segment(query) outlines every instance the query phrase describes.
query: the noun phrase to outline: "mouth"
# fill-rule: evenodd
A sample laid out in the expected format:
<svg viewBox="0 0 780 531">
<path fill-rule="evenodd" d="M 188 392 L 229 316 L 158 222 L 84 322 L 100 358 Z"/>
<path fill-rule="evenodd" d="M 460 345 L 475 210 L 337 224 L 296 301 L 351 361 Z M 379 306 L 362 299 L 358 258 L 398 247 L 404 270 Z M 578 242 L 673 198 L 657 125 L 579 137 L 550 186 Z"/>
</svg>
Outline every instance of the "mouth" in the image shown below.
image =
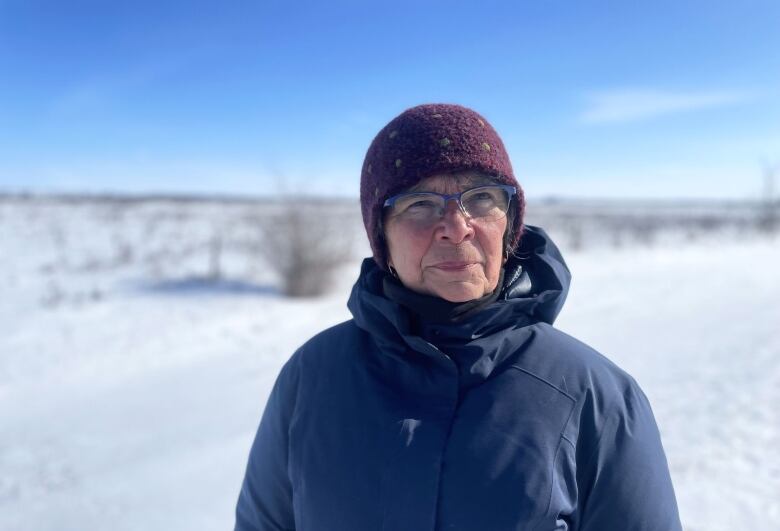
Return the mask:
<svg viewBox="0 0 780 531">
<path fill-rule="evenodd" d="M 478 264 L 475 262 L 455 261 L 439 262 L 431 267 L 448 272 L 463 271 L 468 269 L 473 266 Z"/>
</svg>

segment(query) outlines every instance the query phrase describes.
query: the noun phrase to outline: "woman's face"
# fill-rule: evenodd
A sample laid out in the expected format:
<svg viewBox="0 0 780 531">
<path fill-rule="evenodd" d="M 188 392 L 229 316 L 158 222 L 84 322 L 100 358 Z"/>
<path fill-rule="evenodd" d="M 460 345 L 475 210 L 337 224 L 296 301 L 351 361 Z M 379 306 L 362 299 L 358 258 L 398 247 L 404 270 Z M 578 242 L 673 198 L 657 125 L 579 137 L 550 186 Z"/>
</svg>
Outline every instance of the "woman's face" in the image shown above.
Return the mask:
<svg viewBox="0 0 780 531">
<path fill-rule="evenodd" d="M 399 278 L 405 287 L 420 293 L 437 296 L 452 302 L 463 302 L 479 298 L 491 292 L 496 288 L 503 261 L 503 239 L 507 226 L 507 216 L 489 221 L 478 218 L 466 218 L 459 208 L 456 201 L 452 200 L 447 202 L 444 216 L 430 227 L 422 227 L 406 220 L 401 216 L 387 215 L 384 224 L 389 257 L 388 262 L 397 272 Z M 478 174 L 460 173 L 433 176 L 421 181 L 409 191 L 426 191 L 444 194 L 453 194 L 477 186 L 494 183 Z"/>
</svg>

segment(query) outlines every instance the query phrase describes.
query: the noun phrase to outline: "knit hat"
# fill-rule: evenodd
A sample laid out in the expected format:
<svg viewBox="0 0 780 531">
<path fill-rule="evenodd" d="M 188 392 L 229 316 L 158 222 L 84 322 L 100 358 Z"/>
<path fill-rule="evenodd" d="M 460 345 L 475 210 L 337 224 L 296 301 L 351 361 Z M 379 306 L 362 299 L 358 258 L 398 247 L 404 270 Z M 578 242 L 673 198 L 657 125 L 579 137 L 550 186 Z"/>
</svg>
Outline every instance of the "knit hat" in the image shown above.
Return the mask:
<svg viewBox="0 0 780 531">
<path fill-rule="evenodd" d="M 515 247 L 521 236 L 525 203 L 523 191 L 514 176 L 510 160 L 501 139 L 487 120 L 473 110 L 454 104 L 425 104 L 408 109 L 389 122 L 376 136 L 369 147 L 362 167 L 360 196 L 363 219 L 375 261 L 382 268 L 387 270 L 386 246 L 380 227 L 384 201 L 432 175 L 474 170 L 487 174 L 499 183 L 514 186 L 517 190 L 515 212 L 508 245 L 510 249 Z"/>
</svg>

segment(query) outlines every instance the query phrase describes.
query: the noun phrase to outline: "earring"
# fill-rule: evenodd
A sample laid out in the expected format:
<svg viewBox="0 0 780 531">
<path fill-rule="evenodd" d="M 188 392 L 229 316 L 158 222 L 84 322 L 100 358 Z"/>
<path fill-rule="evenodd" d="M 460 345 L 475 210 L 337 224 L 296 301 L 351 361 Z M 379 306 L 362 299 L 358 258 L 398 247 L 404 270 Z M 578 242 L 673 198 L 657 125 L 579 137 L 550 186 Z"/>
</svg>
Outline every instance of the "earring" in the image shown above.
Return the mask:
<svg viewBox="0 0 780 531">
<path fill-rule="evenodd" d="M 389 264 L 388 265 L 388 269 L 391 275 L 397 279 L 399 278 L 397 272 L 393 266 Z"/>
</svg>

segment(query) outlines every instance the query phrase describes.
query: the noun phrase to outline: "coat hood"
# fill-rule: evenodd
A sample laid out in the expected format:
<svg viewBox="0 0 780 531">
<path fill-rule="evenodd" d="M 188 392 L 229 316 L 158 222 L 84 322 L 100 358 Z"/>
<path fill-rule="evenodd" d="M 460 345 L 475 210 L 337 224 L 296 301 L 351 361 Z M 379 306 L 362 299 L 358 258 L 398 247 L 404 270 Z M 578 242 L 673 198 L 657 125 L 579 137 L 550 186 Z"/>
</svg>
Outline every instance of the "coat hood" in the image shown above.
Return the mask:
<svg viewBox="0 0 780 531">
<path fill-rule="evenodd" d="M 458 323 L 442 324 L 415 323 L 408 310 L 385 296 L 381 287 L 385 273 L 372 259 L 364 260 L 359 278 L 353 288 L 348 305 L 358 327 L 368 332 L 385 353 L 398 353 L 409 348 L 422 353 L 436 353 L 438 348 L 450 356 L 466 351 L 473 363 L 487 356 L 495 363 L 503 350 L 514 349 L 525 334 L 522 330 L 529 325 L 541 322 L 552 324 L 563 307 L 571 280 L 571 275 L 558 249 L 543 229 L 526 225 L 520 245 L 505 266 L 504 282 L 499 298 L 481 311 Z"/>
</svg>

